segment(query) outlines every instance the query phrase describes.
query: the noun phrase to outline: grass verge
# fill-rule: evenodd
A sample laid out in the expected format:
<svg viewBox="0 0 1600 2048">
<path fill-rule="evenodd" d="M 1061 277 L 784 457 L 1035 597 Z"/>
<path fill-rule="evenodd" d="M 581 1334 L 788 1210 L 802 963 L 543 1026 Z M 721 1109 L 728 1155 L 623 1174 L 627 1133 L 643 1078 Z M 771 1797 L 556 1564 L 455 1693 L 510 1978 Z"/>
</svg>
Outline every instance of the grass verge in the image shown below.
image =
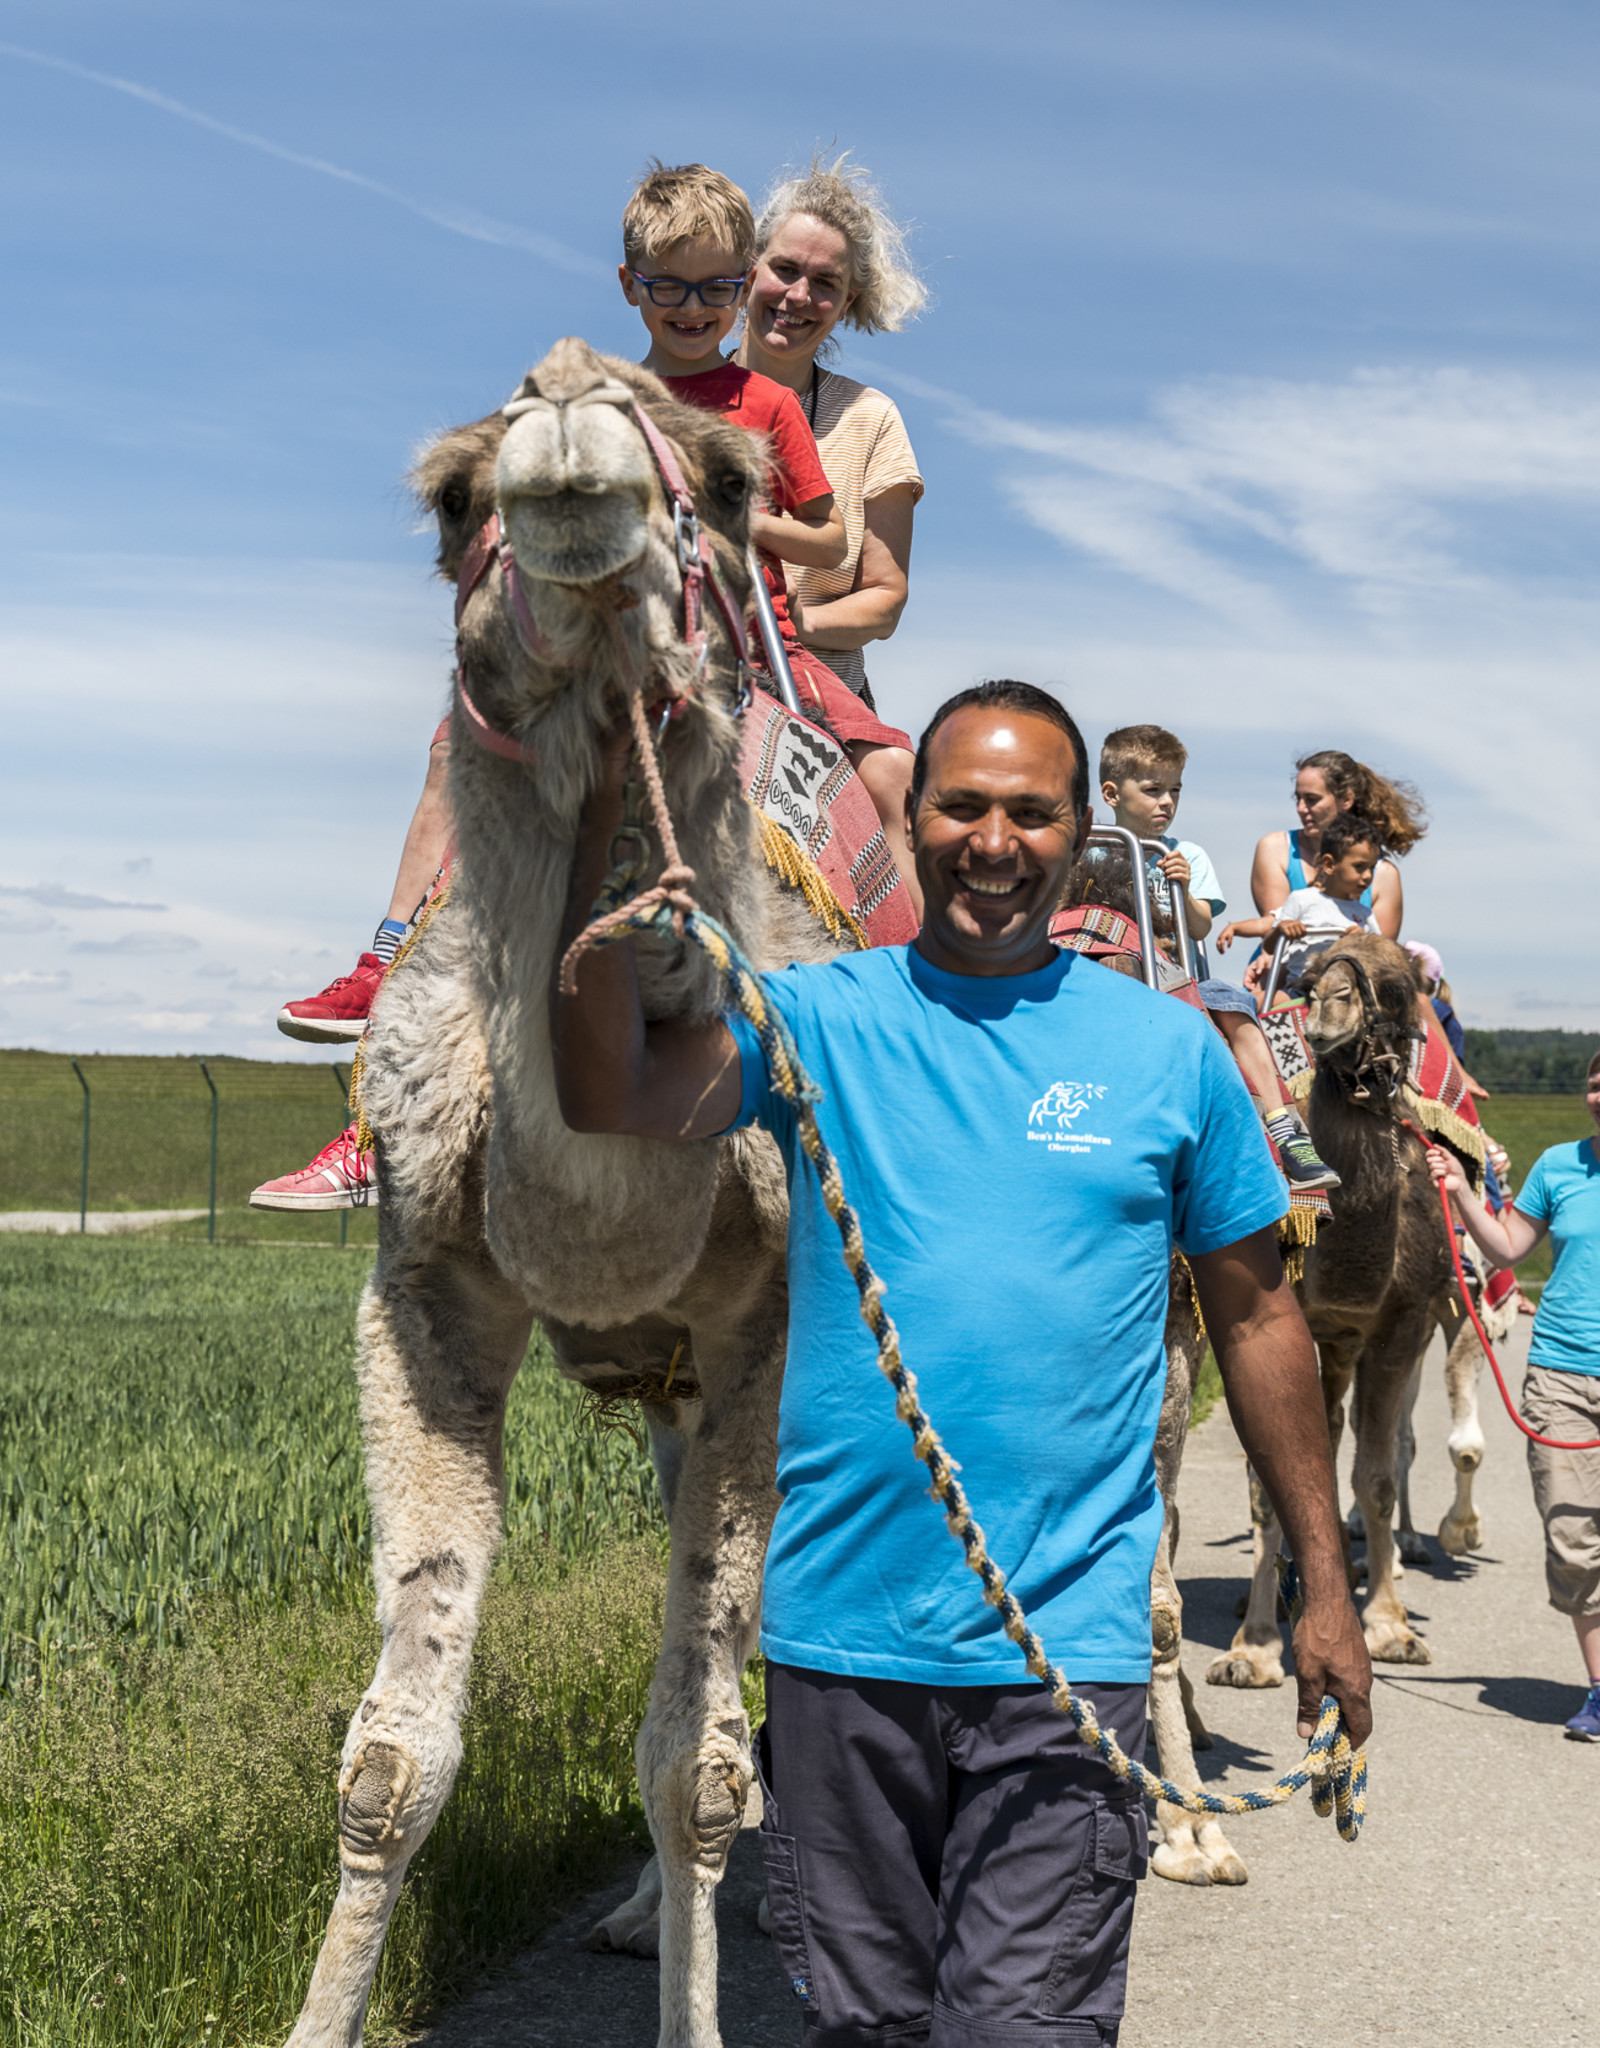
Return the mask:
<svg viewBox="0 0 1600 2048">
<path fill-rule="evenodd" d="M 353 1318 L 368 1259 L 107 1240 L 0 1239 L 0 1628 L 0 2041 L 6 2048 L 281 2041 L 303 1995 L 336 1885 L 335 1784 L 342 1735 L 377 1657 L 353 1367 Z M 372 2040 L 385 2038 L 533 1937 L 555 1908 L 598 1877 L 640 1830 L 631 1750 L 659 1641 L 665 1550 L 648 1462 L 629 1440 L 579 1427 L 576 1395 L 535 1346 L 511 1395 L 506 1429 L 507 1545 L 485 1602 L 457 1789 L 409 1876 L 374 1994 Z"/>
<path fill-rule="evenodd" d="M 19 2048 L 281 2042 L 303 1998 L 337 1884 L 335 1784 L 344 1729 L 375 1662 L 377 1638 L 369 1607 L 299 1591 L 267 1613 L 201 1612 L 183 1649 L 163 1654 L 144 1644 L 30 1685 L 0 1708 L 0 1982 L 7 1986 L 0 2039 Z M 622 1848 L 644 1841 L 631 1753 L 659 1641 L 664 1574 L 660 1545 L 637 1541 L 564 1566 L 545 1545 L 511 1552 L 494 1574 L 477 1648 L 460 1775 L 449 1803 L 407 1876 L 373 1993 L 368 2041 L 381 2041 L 463 1990 L 488 1966 L 529 1942 L 569 1898 L 605 1874 Z"/>
</svg>

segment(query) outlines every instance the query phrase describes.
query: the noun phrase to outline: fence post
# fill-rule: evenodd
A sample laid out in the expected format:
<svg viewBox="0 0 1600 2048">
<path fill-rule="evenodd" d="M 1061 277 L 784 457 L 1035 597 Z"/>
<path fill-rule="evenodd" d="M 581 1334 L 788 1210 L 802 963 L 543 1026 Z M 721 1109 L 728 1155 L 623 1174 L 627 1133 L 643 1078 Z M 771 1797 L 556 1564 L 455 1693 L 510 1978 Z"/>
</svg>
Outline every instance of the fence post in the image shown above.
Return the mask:
<svg viewBox="0 0 1600 2048">
<path fill-rule="evenodd" d="M 86 1234 L 87 1197 L 90 1135 L 91 1091 L 77 1059 L 72 1057 L 71 1065 L 82 1089 L 84 1097 L 80 1181 L 80 1234 Z"/>
<path fill-rule="evenodd" d="M 353 1064 L 346 1076 L 341 1076 L 339 1062 L 331 1062 L 332 1072 L 344 1103 L 346 1121 L 348 1125 L 350 1113 L 350 1084 L 353 1077 Z M 348 1206 L 340 1209 L 340 1248 L 347 1248 L 349 1211 Z"/>
<path fill-rule="evenodd" d="M 215 1242 L 218 1132 L 218 1092 L 206 1061 L 201 1060 L 200 1069 L 210 1091 L 211 1101 L 210 1132 L 208 1244 Z"/>
</svg>

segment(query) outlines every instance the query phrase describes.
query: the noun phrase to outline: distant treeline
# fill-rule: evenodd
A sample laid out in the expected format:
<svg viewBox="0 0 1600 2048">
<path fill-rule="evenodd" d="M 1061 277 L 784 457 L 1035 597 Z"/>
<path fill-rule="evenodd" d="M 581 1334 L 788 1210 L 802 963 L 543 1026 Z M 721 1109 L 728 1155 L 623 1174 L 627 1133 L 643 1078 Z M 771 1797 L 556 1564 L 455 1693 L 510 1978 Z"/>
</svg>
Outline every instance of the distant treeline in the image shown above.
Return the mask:
<svg viewBox="0 0 1600 2048">
<path fill-rule="evenodd" d="M 1497 1094 L 1514 1093 L 1582 1094 L 1589 1060 L 1600 1048 L 1600 1034 L 1565 1030 L 1467 1029 L 1465 1033 L 1465 1065 L 1476 1081 Z"/>
</svg>

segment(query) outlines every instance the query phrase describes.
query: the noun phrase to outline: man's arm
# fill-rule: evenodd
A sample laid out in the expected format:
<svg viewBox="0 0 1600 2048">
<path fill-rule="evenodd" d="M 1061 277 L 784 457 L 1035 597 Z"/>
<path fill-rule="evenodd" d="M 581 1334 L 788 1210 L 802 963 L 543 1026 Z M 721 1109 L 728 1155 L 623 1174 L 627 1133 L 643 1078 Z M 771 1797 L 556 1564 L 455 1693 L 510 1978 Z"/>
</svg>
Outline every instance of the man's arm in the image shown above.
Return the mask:
<svg viewBox="0 0 1600 2048">
<path fill-rule="evenodd" d="M 593 903 L 611 866 L 610 843 L 621 824 L 631 734 L 624 726 L 606 742 L 600 781 L 588 800 L 579 827 L 564 920 L 549 992 L 552 1051 L 559 1106 L 567 1125 L 576 1131 L 690 1139 L 726 1131 L 737 1115 L 742 1092 L 740 1060 L 731 1032 L 719 1018 L 701 1025 L 672 1021 L 646 1023 L 640 999 L 633 942 L 625 940 L 585 952 L 578 965 L 575 994 L 563 995 L 558 987 L 559 961 L 590 919 Z"/>
<path fill-rule="evenodd" d="M 1253 1467 L 1268 1492 L 1292 1549 L 1304 1595 L 1303 1615 L 1294 1635 L 1300 1736 L 1311 1735 L 1325 1694 L 1331 1693 L 1342 1705 L 1352 1743 L 1359 1747 L 1371 1734 L 1371 1665 L 1347 1583 L 1329 1438 L 1313 1342 L 1287 1281 L 1272 1227 L 1216 1251 L 1190 1257 L 1200 1303 L 1222 1377 L 1231 1417 Z"/>
</svg>

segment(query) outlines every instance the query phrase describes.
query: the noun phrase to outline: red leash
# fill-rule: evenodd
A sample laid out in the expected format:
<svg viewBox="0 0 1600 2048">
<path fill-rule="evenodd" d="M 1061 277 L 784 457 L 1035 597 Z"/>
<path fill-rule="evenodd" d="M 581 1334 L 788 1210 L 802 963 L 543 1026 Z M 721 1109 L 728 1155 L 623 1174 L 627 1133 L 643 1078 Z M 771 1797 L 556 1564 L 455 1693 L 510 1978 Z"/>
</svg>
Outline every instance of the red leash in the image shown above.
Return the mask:
<svg viewBox="0 0 1600 2048">
<path fill-rule="evenodd" d="M 1514 1406 L 1494 1352 L 1470 1295 L 1464 1271 L 1448 1194 L 1442 1184 L 1437 1184 L 1454 1269 L 1462 1300 L 1492 1371 L 1506 1410 L 1516 1427 L 1530 1440 L 1546 1447 L 1569 1451 L 1600 1449 L 1600 1438 L 1573 1442 L 1564 1442 L 1541 1435 L 1528 1426 Z M 1428 1150 L 1429 1141 L 1408 1120 L 1401 1119 L 1402 1126 Z"/>
</svg>

